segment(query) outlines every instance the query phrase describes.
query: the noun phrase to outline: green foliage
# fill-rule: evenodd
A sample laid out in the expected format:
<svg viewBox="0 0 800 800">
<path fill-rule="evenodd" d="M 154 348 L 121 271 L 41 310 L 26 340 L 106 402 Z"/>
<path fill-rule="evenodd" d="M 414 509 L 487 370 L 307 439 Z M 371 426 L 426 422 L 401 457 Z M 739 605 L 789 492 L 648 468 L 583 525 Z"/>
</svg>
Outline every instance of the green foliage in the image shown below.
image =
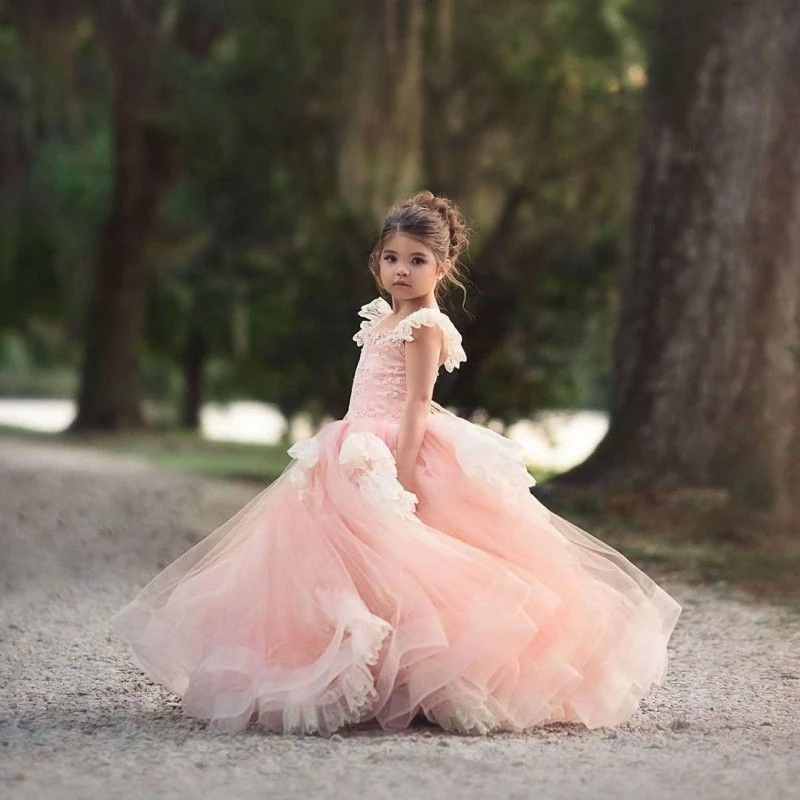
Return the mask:
<svg viewBox="0 0 800 800">
<path fill-rule="evenodd" d="M 413 107 L 400 104 L 394 117 L 385 112 L 386 91 L 406 77 L 393 58 L 377 56 L 369 47 L 383 45 L 383 4 L 238 0 L 234 4 L 195 0 L 188 5 L 222 30 L 207 56 L 198 58 L 172 40 L 168 56 L 170 98 L 165 123 L 180 136 L 182 173 L 150 251 L 143 370 L 150 393 L 163 399 L 179 389 L 184 347 L 193 331 L 201 330 L 207 347 L 207 388 L 216 399 L 255 395 L 278 404 L 285 413 L 343 413 L 357 350 L 349 340 L 359 323 L 353 311 L 376 292 L 365 263 L 377 226 L 373 203 L 343 191 L 352 162 L 342 160 L 347 140 L 356 133 L 379 140 Z M 451 30 L 446 34 L 437 15 L 439 3 L 427 3 L 422 45 L 423 81 L 420 95 L 402 102 L 423 104 L 418 183 L 457 198 L 477 231 L 467 261 L 473 268 L 475 327 L 496 313 L 505 321 L 489 350 L 472 352 L 470 319 L 457 319 L 479 368 L 455 388 L 496 415 L 512 419 L 545 405 L 600 405 L 605 399 L 620 241 L 627 220 L 650 2 L 629 0 L 513 0 L 500 6 L 481 0 L 454 0 Z M 0 55 L 12 41 L 15 54 L 3 68 L 37 88 L 22 102 L 36 136 L 25 182 L 16 188 L 20 225 L 1 272 L 13 278 L 13 290 L 4 293 L 4 324 L 21 330 L 35 317 L 62 324 L 66 340 L 78 344 L 94 237 L 108 203 L 112 163 L 108 82 L 101 50 L 90 26 L 77 25 L 58 57 L 69 69 L 37 69 L 20 57 L 20 41 L 8 21 L 0 27 Z M 372 169 L 383 170 L 408 152 L 370 162 Z M 168 42 L 178 19 L 166 15 L 162 34 Z"/>
<path fill-rule="evenodd" d="M 74 390 L 73 368 L 77 359 L 87 287 L 87 269 L 97 225 L 103 217 L 108 202 L 110 183 L 110 145 L 107 90 L 98 53 L 89 44 L 85 27 L 62 30 L 56 35 L 25 39 L 9 20 L 0 15 L 0 83 L 4 97 L 14 109 L 10 127 L 0 126 L 0 153 L 9 153 L 10 142 L 17 142 L 12 171 L 0 167 L 5 183 L 0 178 L 3 218 L 0 228 L 0 337 L 19 343 L 33 361 L 51 368 L 49 388 L 41 374 L 22 369 L 4 376 L 4 393 L 17 386 L 20 393 L 42 395 Z M 44 341 L 40 334 L 43 329 L 50 332 Z"/>
</svg>

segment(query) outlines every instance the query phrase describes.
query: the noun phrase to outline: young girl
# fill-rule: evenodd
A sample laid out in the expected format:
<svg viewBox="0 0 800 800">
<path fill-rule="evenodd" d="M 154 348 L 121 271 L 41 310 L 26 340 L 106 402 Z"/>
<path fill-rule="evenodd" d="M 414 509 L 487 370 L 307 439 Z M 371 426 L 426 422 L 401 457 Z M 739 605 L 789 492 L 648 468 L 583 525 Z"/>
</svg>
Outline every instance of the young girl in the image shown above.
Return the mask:
<svg viewBox="0 0 800 800">
<path fill-rule="evenodd" d="M 229 520 L 161 572 L 112 619 L 117 634 L 130 644 L 142 669 L 181 697 L 183 710 L 219 729 L 237 732 L 252 722 L 275 732 L 329 734 L 344 726 L 375 719 L 386 730 L 404 729 L 418 713 L 449 731 L 480 734 L 501 730 L 518 732 L 553 721 L 579 722 L 589 728 L 620 725 L 630 717 L 652 685 L 662 683 L 667 670 L 667 645 L 682 606 L 614 549 L 546 509 L 528 490 L 533 483 L 515 442 L 452 414 L 431 399 L 439 368 L 451 371 L 466 359 L 461 335 L 436 301 L 450 284 L 460 284 L 457 257 L 467 242 L 463 216 L 448 199 L 423 192 L 391 209 L 368 264 L 378 286 L 392 301 L 378 297 L 359 309 L 364 320 L 353 338 L 361 350 L 347 414 L 289 449 L 293 460 L 283 474 Z"/>
</svg>

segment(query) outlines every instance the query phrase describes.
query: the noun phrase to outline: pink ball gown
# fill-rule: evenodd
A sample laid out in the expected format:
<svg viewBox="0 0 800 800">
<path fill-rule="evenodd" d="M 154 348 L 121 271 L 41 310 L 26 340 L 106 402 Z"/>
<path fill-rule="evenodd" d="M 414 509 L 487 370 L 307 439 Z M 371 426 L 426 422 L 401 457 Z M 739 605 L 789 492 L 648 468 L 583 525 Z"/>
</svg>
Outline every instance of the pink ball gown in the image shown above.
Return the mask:
<svg viewBox="0 0 800 800">
<path fill-rule="evenodd" d="M 380 297 L 359 309 L 364 321 L 353 339 L 362 347 L 347 414 L 289 449 L 293 460 L 279 477 L 231 518 L 162 571 L 111 619 L 116 633 L 130 645 L 138 663 L 150 676 L 182 697 L 182 709 L 217 729 L 237 732 L 252 722 L 275 732 L 329 734 L 344 726 L 375 719 L 384 730 L 403 730 L 419 712 L 446 730 L 470 734 L 523 730 L 554 721 L 579 722 L 589 728 L 615 726 L 628 720 L 652 685 L 662 683 L 667 671 L 667 645 L 682 606 L 620 553 L 542 506 L 528 488 L 533 484 L 516 443 L 433 404 L 417 462 L 415 495 L 399 484 L 394 457 L 405 390 L 404 345 L 423 324 L 442 328 L 444 345 L 440 365 L 451 371 L 466 359 L 459 333 L 448 316 L 436 309 L 419 309 L 388 330 L 380 324 L 392 308 Z"/>
</svg>

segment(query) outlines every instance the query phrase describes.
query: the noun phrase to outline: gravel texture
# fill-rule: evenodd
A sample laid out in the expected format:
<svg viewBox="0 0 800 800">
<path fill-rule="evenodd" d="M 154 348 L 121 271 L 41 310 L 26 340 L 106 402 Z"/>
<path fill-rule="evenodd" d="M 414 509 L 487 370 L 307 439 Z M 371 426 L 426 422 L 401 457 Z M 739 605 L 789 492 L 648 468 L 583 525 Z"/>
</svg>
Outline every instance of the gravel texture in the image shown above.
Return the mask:
<svg viewBox="0 0 800 800">
<path fill-rule="evenodd" d="M 699 587 L 654 574 L 685 608 L 670 644 L 670 671 L 665 685 L 655 689 L 629 723 L 614 730 L 588 731 L 577 726 L 549 726 L 528 735 L 501 734 L 480 738 L 447 734 L 432 726 L 415 726 L 405 733 L 388 735 L 370 723 L 326 738 L 283 737 L 252 730 L 237 735 L 209 734 L 203 723 L 185 716 L 174 696 L 142 675 L 112 633 L 107 619 L 155 573 L 244 504 L 258 489 L 156 470 L 142 462 L 85 449 L 6 438 L 0 440 L 0 796 L 6 798 L 183 798 L 202 792 L 208 798 L 391 798 L 593 798 L 768 799 L 800 797 L 800 622 L 786 611 L 750 601 L 723 586 Z"/>
</svg>

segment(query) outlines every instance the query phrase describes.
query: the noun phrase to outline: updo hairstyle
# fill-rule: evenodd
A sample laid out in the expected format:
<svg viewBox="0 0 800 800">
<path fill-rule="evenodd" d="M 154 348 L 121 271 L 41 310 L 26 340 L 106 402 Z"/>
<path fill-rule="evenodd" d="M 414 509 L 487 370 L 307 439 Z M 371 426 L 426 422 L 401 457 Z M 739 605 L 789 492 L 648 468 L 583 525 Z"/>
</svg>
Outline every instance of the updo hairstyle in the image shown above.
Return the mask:
<svg viewBox="0 0 800 800">
<path fill-rule="evenodd" d="M 470 231 L 460 210 L 452 200 L 425 190 L 391 207 L 383 225 L 379 238 L 369 257 L 369 268 L 380 291 L 380 257 L 386 240 L 393 234 L 402 233 L 418 239 L 431 249 L 439 263 L 450 258 L 451 266 L 437 283 L 434 291 L 437 299 L 448 291 L 448 285 L 459 286 L 466 299 L 465 272 L 458 260 L 461 253 L 467 246 Z"/>
</svg>

